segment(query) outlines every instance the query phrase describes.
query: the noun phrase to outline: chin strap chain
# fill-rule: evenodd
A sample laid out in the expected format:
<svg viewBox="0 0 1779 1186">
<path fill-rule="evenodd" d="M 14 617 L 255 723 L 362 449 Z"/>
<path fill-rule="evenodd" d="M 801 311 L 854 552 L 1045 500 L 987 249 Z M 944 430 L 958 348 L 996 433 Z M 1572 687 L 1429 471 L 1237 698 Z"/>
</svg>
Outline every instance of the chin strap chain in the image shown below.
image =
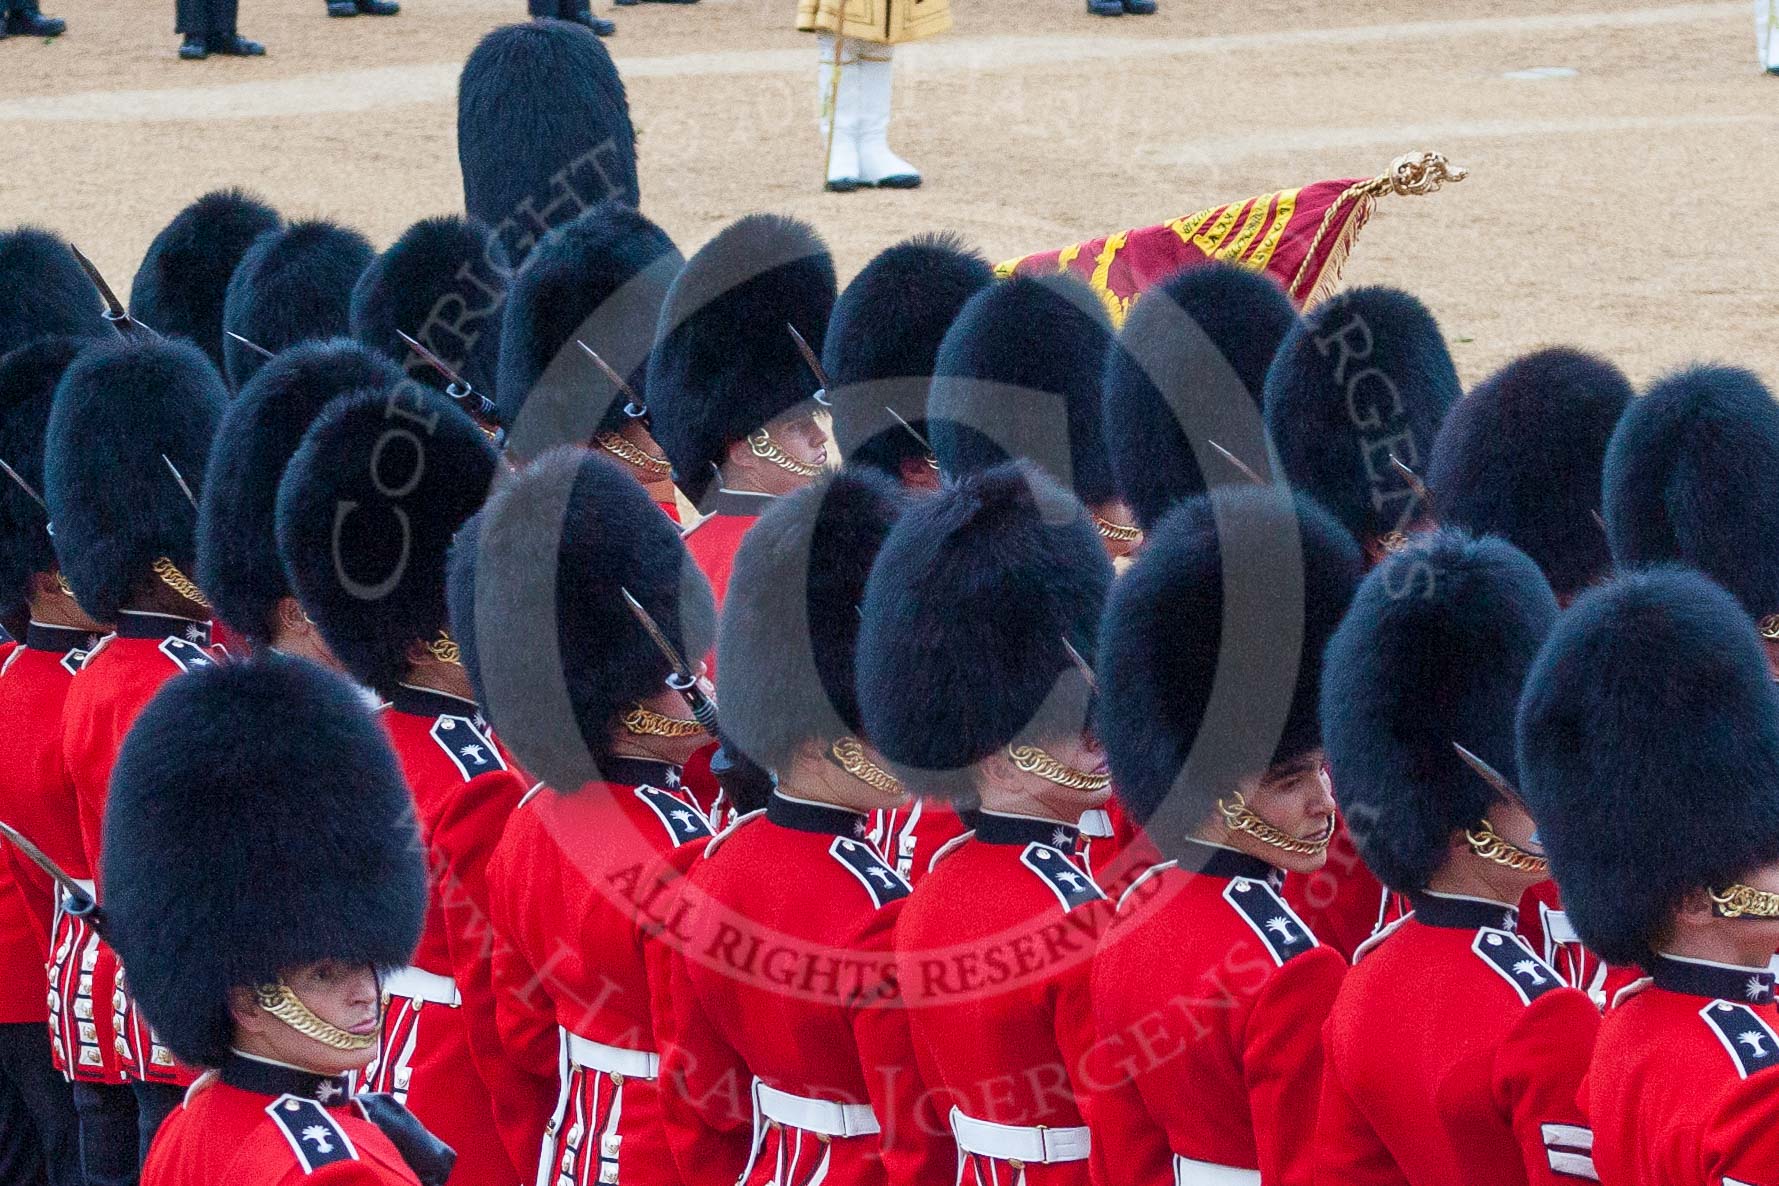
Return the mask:
<svg viewBox="0 0 1779 1186">
<path fill-rule="evenodd" d="M 336 1050 L 353 1051 L 368 1049 L 377 1043 L 381 1026 L 365 1034 L 358 1034 L 339 1028 L 317 1016 L 286 983 L 280 980 L 275 983 L 255 986 L 254 991 L 259 1007 L 298 1033 Z"/>
<path fill-rule="evenodd" d="M 1225 824 L 1231 831 L 1246 833 L 1265 844 L 1285 852 L 1304 855 L 1319 856 L 1325 853 L 1332 838 L 1332 828 L 1327 836 L 1319 840 L 1307 841 L 1292 836 L 1264 820 L 1247 805 L 1240 791 L 1233 794 L 1233 802 L 1220 799 L 1217 805 Z"/>
</svg>

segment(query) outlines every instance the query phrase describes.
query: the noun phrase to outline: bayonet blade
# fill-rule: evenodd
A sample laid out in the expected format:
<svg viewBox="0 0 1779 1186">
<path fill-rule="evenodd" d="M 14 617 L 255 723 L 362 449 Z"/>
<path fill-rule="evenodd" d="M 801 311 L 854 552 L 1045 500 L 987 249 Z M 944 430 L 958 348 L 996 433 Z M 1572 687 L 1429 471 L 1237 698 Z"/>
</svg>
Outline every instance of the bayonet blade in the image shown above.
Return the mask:
<svg viewBox="0 0 1779 1186">
<path fill-rule="evenodd" d="M 37 846 L 10 825 L 0 820 L 0 835 L 9 841 L 33 864 L 47 875 L 71 898 L 78 904 L 90 908 L 94 900 L 91 893 L 82 885 L 63 870 Z"/>
<path fill-rule="evenodd" d="M 46 516 L 50 513 L 44 498 L 8 463 L 4 459 L 0 459 L 0 469 L 34 502 L 42 509 Z"/>
<path fill-rule="evenodd" d="M 138 331 L 146 332 L 150 336 L 158 338 L 159 334 L 151 328 L 133 318 L 94 264 L 76 247 L 70 243 L 68 247 L 78 264 L 100 296 L 105 306 L 104 318 L 122 334 L 127 336 Z"/>
<path fill-rule="evenodd" d="M 832 384 L 824 369 L 819 357 L 813 350 L 805 338 L 794 325 L 787 322 L 786 326 L 805 362 L 818 382 L 820 388 L 815 397 L 817 402 L 825 406 L 831 406 Z"/>
<path fill-rule="evenodd" d="M 1234 467 L 1253 484 L 1260 486 L 1266 486 L 1271 485 L 1255 471 L 1233 453 L 1214 440 L 1207 439 L 1207 444 Z"/>
<path fill-rule="evenodd" d="M 1452 746 L 1457 755 L 1504 800 L 1525 810 L 1525 804 L 1518 790 L 1498 771 L 1482 758 L 1455 740 Z"/>
<path fill-rule="evenodd" d="M 412 336 L 401 330 L 396 330 L 397 336 L 424 362 L 445 378 L 450 385 L 459 389 L 466 395 L 472 392 L 471 386 L 452 368 L 442 359 Z"/>
<path fill-rule="evenodd" d="M 1078 650 L 1067 637 L 1063 636 L 1061 640 L 1068 657 L 1082 675 L 1093 692 L 1097 695 L 1099 691 L 1096 676 L 1092 668 Z"/>
<path fill-rule="evenodd" d="M 194 509 L 198 509 L 198 501 L 178 468 L 167 455 L 162 454 L 161 458 L 184 494 Z"/>
<path fill-rule="evenodd" d="M 1430 511 L 1433 505 L 1430 492 L 1421 477 L 1392 453 L 1389 457 L 1390 464 L 1409 487 L 1417 499 Z"/>
<path fill-rule="evenodd" d="M 274 352 L 235 332 L 224 330 L 226 336 L 240 343 L 265 359 L 271 359 L 275 357 Z"/>
<path fill-rule="evenodd" d="M 934 450 L 926 438 L 919 432 L 901 415 L 892 407 L 884 404 L 884 410 L 911 436 L 918 442 L 929 455 L 934 455 Z"/>
<path fill-rule="evenodd" d="M 676 674 L 683 680 L 695 680 L 695 675 L 689 666 L 644 607 L 626 588 L 621 587 L 620 591 L 629 609 Z"/>
<path fill-rule="evenodd" d="M 595 351 L 583 341 L 577 339 L 576 344 L 591 360 L 607 379 L 614 385 L 629 404 L 639 407 L 643 404 L 637 394 L 624 377 L 620 375 Z"/>
</svg>

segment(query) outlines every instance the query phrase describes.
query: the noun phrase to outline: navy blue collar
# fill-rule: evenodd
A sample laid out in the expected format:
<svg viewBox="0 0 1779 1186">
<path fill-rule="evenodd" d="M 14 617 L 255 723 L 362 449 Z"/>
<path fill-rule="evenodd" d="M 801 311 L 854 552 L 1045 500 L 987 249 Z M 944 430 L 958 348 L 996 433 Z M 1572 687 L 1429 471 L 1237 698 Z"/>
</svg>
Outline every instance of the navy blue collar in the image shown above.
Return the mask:
<svg viewBox="0 0 1779 1186">
<path fill-rule="evenodd" d="M 975 839 L 992 844 L 1022 846 L 1032 843 L 1038 843 L 1072 854 L 1077 844 L 1079 832 L 1077 827 L 1034 817 L 1002 814 L 980 809 L 975 814 Z"/>
<path fill-rule="evenodd" d="M 1517 926 L 1518 912 L 1516 908 L 1478 898 L 1453 896 L 1422 891 L 1408 894 L 1416 920 L 1425 925 L 1447 929 L 1474 930 L 1486 927 L 1512 931 Z"/>
<path fill-rule="evenodd" d="M 1178 867 L 1182 870 L 1204 876 L 1224 879 L 1245 878 L 1270 882 L 1277 882 L 1281 876 L 1280 870 L 1257 856 L 1187 836 L 1185 844 L 1177 859 Z"/>
<path fill-rule="evenodd" d="M 30 621 L 23 644 L 29 649 L 59 654 L 65 654 L 74 650 L 91 650 L 103 635 L 70 627 L 51 625 Z"/>
<path fill-rule="evenodd" d="M 143 611 L 119 610 L 115 633 L 122 638 L 157 640 L 176 637 L 203 647 L 211 644 L 211 624 L 207 621 L 197 621 L 173 615 Z"/>
<path fill-rule="evenodd" d="M 661 760 L 632 756 L 609 756 L 598 763 L 600 775 L 605 782 L 618 786 L 647 786 L 668 790 L 680 790 L 682 783 L 682 767 Z"/>
<path fill-rule="evenodd" d="M 758 518 L 776 501 L 776 496 L 763 493 L 731 490 L 714 484 L 703 501 L 697 508 L 702 517 L 726 516 L 731 517 Z"/>
<path fill-rule="evenodd" d="M 1677 993 L 1756 1005 L 1770 1004 L 1775 999 L 1775 975 L 1767 969 L 1754 969 L 1658 954 L 1650 970 L 1656 987 Z"/>
<path fill-rule="evenodd" d="M 232 1051 L 220 1069 L 221 1081 L 242 1090 L 274 1097 L 286 1094 L 315 1100 L 325 1105 L 343 1104 L 353 1096 L 351 1073 L 330 1076 Z"/>
<path fill-rule="evenodd" d="M 481 714 L 476 702 L 447 693 L 401 683 L 390 693 L 389 704 L 397 711 L 423 717 L 452 716 L 480 719 Z"/>
<path fill-rule="evenodd" d="M 800 831 L 862 839 L 869 830 L 866 815 L 842 807 L 789 797 L 776 790 L 769 797 L 766 810 L 768 820 L 783 827 Z"/>
</svg>

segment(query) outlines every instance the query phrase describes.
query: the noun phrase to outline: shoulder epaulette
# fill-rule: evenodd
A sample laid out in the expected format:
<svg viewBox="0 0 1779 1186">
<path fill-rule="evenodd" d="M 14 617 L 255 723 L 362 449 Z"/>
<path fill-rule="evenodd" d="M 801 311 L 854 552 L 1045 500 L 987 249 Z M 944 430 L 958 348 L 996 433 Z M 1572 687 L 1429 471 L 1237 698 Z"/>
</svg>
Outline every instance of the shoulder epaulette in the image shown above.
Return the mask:
<svg viewBox="0 0 1779 1186">
<path fill-rule="evenodd" d="M 928 864 L 928 872 L 932 871 L 942 860 L 953 853 L 967 841 L 974 836 L 974 830 L 968 830 L 948 840 L 933 853 Z"/>
<path fill-rule="evenodd" d="M 183 638 L 167 637 L 160 642 L 158 650 L 183 672 L 214 666 L 219 662 L 216 656 L 204 646 Z"/>
<path fill-rule="evenodd" d="M 707 858 L 712 855 L 721 844 L 741 827 L 753 820 L 765 814 L 765 809 L 761 808 L 740 816 L 714 836 L 704 848 L 703 855 Z"/>
<path fill-rule="evenodd" d="M 1737 1067 L 1740 1077 L 1745 1079 L 1753 1073 L 1779 1064 L 1779 1038 L 1765 1021 L 1747 1005 L 1715 999 L 1700 1010 L 1700 1016 L 1716 1035 Z"/>
<path fill-rule="evenodd" d="M 1351 961 L 1355 965 L 1364 957 L 1381 945 L 1383 941 L 1396 932 L 1412 916 L 1411 912 L 1394 920 L 1376 931 L 1356 947 Z"/>
<path fill-rule="evenodd" d="M 895 870 L 882 860 L 875 849 L 866 842 L 845 837 L 835 837 L 829 847 L 829 854 L 861 883 L 878 909 L 911 893 L 911 887 Z"/>
<path fill-rule="evenodd" d="M 1222 894 L 1224 899 L 1258 936 L 1277 965 L 1281 966 L 1289 960 L 1319 946 L 1318 939 L 1267 881 L 1239 876 L 1230 879 Z"/>
<path fill-rule="evenodd" d="M 1169 860 L 1154 865 L 1147 869 L 1128 885 L 1120 896 L 1117 903 L 1117 909 L 1121 911 L 1126 903 L 1137 889 L 1164 872 L 1177 867 L 1177 861 Z"/>
<path fill-rule="evenodd" d="M 1020 862 L 1055 893 L 1066 912 L 1091 902 L 1105 900 L 1105 895 L 1088 874 L 1077 866 L 1060 850 L 1041 843 L 1031 842 L 1026 845 L 1020 856 Z"/>
<path fill-rule="evenodd" d="M 1523 1004 L 1530 1004 L 1539 997 L 1563 985 L 1556 971 L 1543 961 L 1517 933 L 1491 927 L 1480 927 L 1472 944 L 1472 951 L 1515 990 Z"/>
<path fill-rule="evenodd" d="M 430 732 L 433 739 L 458 768 L 464 780 L 468 781 L 485 774 L 506 769 L 505 762 L 490 736 L 470 718 L 446 714 L 436 718 Z"/>
<path fill-rule="evenodd" d="M 284 1094 L 273 1100 L 264 1109 L 278 1127 L 304 1172 L 311 1174 L 322 1167 L 336 1162 L 358 1159 L 357 1151 L 347 1134 L 322 1105 L 315 1100 Z"/>
<path fill-rule="evenodd" d="M 701 812 L 668 791 L 648 785 L 640 785 L 632 788 L 637 798 L 652 810 L 667 831 L 675 847 L 712 835 L 709 823 Z"/>
</svg>

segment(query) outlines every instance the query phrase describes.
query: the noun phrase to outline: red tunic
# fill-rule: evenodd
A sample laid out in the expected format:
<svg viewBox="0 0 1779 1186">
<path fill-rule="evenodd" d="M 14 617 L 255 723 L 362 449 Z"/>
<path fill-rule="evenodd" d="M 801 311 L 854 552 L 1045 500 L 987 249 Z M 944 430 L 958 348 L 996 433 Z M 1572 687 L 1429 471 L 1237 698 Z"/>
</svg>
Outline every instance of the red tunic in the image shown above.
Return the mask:
<svg viewBox="0 0 1779 1186">
<path fill-rule="evenodd" d="M 225 1067 L 221 1076 L 206 1076 L 161 1125 L 143 1169 L 142 1186 L 416 1186 L 419 1181 L 392 1143 L 350 1097 L 347 1078 L 329 1079 L 282 1066 L 236 1058 Z"/>
<path fill-rule="evenodd" d="M 1723 1186 L 1737 1182 L 1766 1185 L 1779 1180 L 1779 1096 L 1774 1093 L 1774 1067 L 1779 1065 L 1779 1015 L 1773 1001 L 1773 976 L 1765 969 L 1747 969 L 1661 957 L 1653 981 L 1643 980 L 1621 993 L 1603 1019 L 1582 1096 L 1594 1133 L 1593 1156 L 1601 1181 L 1611 1186 Z"/>
<path fill-rule="evenodd" d="M 530 1116 L 495 1111 L 493 1098 L 523 1098 L 522 1071 L 506 1057 L 496 1020 L 490 956 L 494 936 L 489 922 L 486 865 L 526 787 L 508 768 L 472 701 L 403 685 L 382 717 L 411 791 L 428 860 L 430 888 L 426 925 L 412 965 L 384 985 L 390 997 L 378 1057 L 365 1071 L 366 1090 L 391 1092 L 409 1107 L 422 1124 L 459 1153 L 451 1186 L 509 1186 L 530 1174 L 537 1135 Z"/>
<path fill-rule="evenodd" d="M 529 1115 L 539 1183 L 584 1186 L 615 1182 L 629 1186 L 671 1186 L 680 1180 L 667 1144 L 653 1074 L 625 1073 L 622 1063 L 652 1064 L 656 1057 L 644 947 L 650 940 L 660 871 L 686 868 L 710 834 L 707 821 L 681 783 L 679 768 L 661 762 L 613 758 L 602 763 L 608 780 L 566 794 L 541 786 L 513 814 L 488 867 L 491 920 L 498 938 L 492 962 L 497 1016 L 506 1050 L 522 1072 L 524 1092 L 510 1099 L 495 1098 L 496 1107 Z"/>
<path fill-rule="evenodd" d="M 1556 970 L 1566 984 L 1586 992 L 1598 1008 L 1604 1008 L 1621 990 L 1642 977 L 1641 969 L 1607 964 L 1582 944 L 1562 907 L 1555 881 L 1546 880 L 1530 888 L 1521 900 L 1519 932 L 1542 958 Z"/>
<path fill-rule="evenodd" d="M 690 555 L 709 582 L 718 608 L 722 606 L 736 553 L 745 534 L 772 501 L 773 496 L 718 490 L 708 495 L 700 509 L 702 515 L 683 538 Z"/>
<path fill-rule="evenodd" d="M 892 939 L 910 888 L 868 843 L 866 815 L 774 794 L 765 813 L 754 813 L 709 845 L 682 885 L 665 981 L 656 988 L 670 1007 L 658 1015 L 669 1136 L 686 1182 L 806 1183 L 919 1186 L 950 1181 L 957 1157 L 921 1084 L 906 1014 L 898 995 Z"/>
<path fill-rule="evenodd" d="M 1598 1029 L 1598 1013 L 1584 994 L 1570 988 L 1514 932 L 1515 910 L 1473 898 L 1415 895 L 1415 911 L 1364 947 L 1339 991 L 1325 1030 L 1325 1070 L 1317 1131 L 1316 1182 L 1335 1186 L 1576 1185 L 1589 1177 L 1571 1157 L 1586 1148 L 1588 1130 L 1576 1097 Z"/>
<path fill-rule="evenodd" d="M 188 669 L 215 664 L 220 657 L 209 648 L 209 624 L 161 614 L 120 611 L 116 633 L 96 646 L 68 688 L 62 716 L 62 754 L 65 782 L 76 803 L 84 853 L 103 902 L 100 853 L 103 817 L 111 772 L 123 740 L 139 712 L 167 680 Z M 109 1047 L 100 1046 L 101 1063 L 94 1069 L 83 1040 L 76 1077 L 86 1081 L 118 1085 L 128 1078 L 184 1086 L 195 1080 L 197 1072 L 176 1063 L 170 1052 L 158 1043 L 119 987 L 124 981 L 109 946 L 98 941 L 81 925 L 70 935 L 69 958 L 78 961 L 77 1010 L 87 989 L 95 1016 L 108 1012 L 112 1030 Z"/>
<path fill-rule="evenodd" d="M 1083 1111 L 1085 1058 L 1093 1042 L 1090 990 L 1091 956 L 1114 908 L 1071 856 L 1078 839 L 1075 829 L 1057 822 L 979 812 L 976 830 L 953 843 L 909 899 L 894 937 L 899 972 L 926 1078 L 949 1093 L 954 1104 L 953 1123 L 1009 1126 L 999 1137 L 1007 1146 L 1042 1142 L 1050 1157 L 1020 1156 L 1028 1186 L 1089 1182 Z M 968 1167 L 984 1181 L 1011 1182 L 1017 1173 L 1008 1156 L 971 1156 Z M 986 1147 L 981 1135 L 966 1135 L 959 1145 Z"/>
<path fill-rule="evenodd" d="M 1347 966 L 1339 954 L 1318 941 L 1273 888 L 1279 874 L 1260 859 L 1225 848 L 1194 844 L 1195 872 L 1170 861 L 1156 866 L 1125 893 L 1093 964 L 1093 1005 L 1097 1036 L 1090 1108 L 1095 1130 L 1094 1182 L 1108 1186 L 1173 1186 L 1173 1158 L 1254 1172 L 1269 1186 L 1307 1186 L 1312 1181 L 1316 1113 L 1322 1075 L 1321 1031 Z"/>
<path fill-rule="evenodd" d="M 1391 895 L 1364 864 L 1343 822 L 1337 817 L 1335 833 L 1330 841 L 1325 866 L 1315 874 L 1287 876 L 1282 892 L 1287 901 L 1324 943 L 1332 947 L 1350 961 L 1363 942 L 1401 914 L 1396 895 Z"/>
<path fill-rule="evenodd" d="M 968 825 L 949 804 L 942 801 L 915 797 L 902 807 L 875 811 L 869 816 L 869 838 L 886 862 L 893 866 L 901 877 L 912 885 L 923 879 L 938 851 L 968 830 Z"/>
<path fill-rule="evenodd" d="M 0 720 L 7 723 L 8 742 L 0 748 L 0 818 L 31 840 L 71 877 L 90 882 L 91 874 L 81 839 L 75 799 L 62 779 L 61 717 L 70 682 L 99 638 L 80 630 L 30 623 L 23 645 L 0 647 Z M 0 979 L 0 1024 L 51 1021 L 52 1046 L 61 1067 L 67 1051 L 80 1044 L 73 1011 L 63 1009 L 60 992 L 50 998 L 48 978 L 28 970 L 47 968 L 61 894 L 51 879 L 9 844 L 0 843 L 0 966 L 11 971 Z M 87 1015 L 95 1050 L 98 1039 L 96 1021 Z"/>
</svg>

